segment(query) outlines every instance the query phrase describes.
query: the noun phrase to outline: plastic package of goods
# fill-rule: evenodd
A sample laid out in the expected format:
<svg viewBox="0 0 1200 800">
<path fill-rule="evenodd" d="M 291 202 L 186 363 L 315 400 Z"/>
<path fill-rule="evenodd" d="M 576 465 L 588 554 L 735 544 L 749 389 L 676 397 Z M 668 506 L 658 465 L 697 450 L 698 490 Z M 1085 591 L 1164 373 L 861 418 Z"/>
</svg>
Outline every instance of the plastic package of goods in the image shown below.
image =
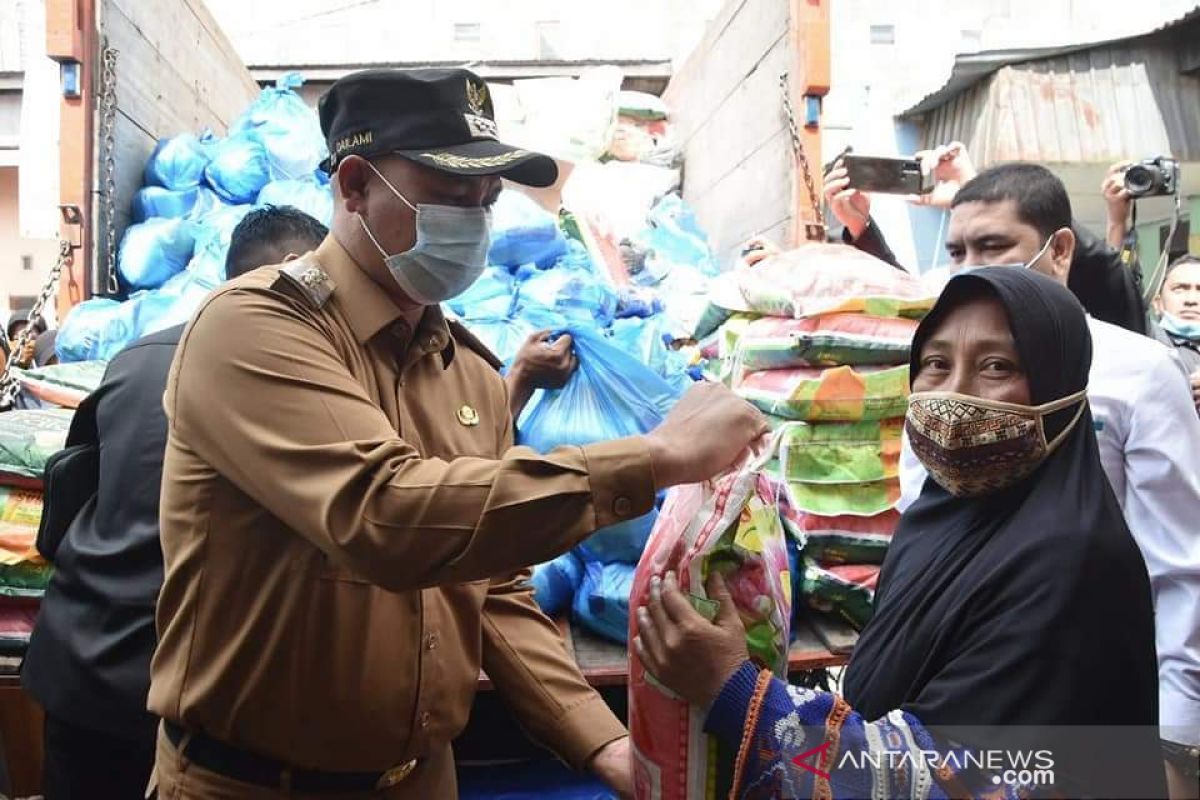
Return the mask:
<svg viewBox="0 0 1200 800">
<path fill-rule="evenodd" d="M 140 223 L 153 218 L 195 218 L 215 209 L 220 203 L 218 196 L 211 190 L 206 187 L 198 186 L 180 190 L 173 190 L 157 186 L 147 186 L 138 191 L 134 196 L 132 203 L 132 218 L 135 223 Z"/>
<path fill-rule="evenodd" d="M 488 267 L 477 281 L 463 293 L 447 301 L 445 305 L 455 314 L 462 317 L 485 318 L 489 317 L 496 318 L 507 316 L 512 310 L 514 302 L 514 278 L 505 268 Z"/>
<path fill-rule="evenodd" d="M 746 370 L 761 370 L 808 366 L 861 365 L 894 365 L 907 363 L 912 339 L 918 324 L 916 320 L 841 313 L 798 319 L 767 317 L 758 320 L 741 331 L 736 357 Z"/>
<path fill-rule="evenodd" d="M 659 315 L 643 319 L 634 317 L 614 320 L 611 327 L 613 343 L 623 351 L 632 354 L 681 393 L 691 386 L 693 381 L 688 372 L 687 358 L 681 353 L 670 347 L 670 336 L 666 332 L 665 318 Z"/>
<path fill-rule="evenodd" d="M 45 562 L 24 561 L 20 563 L 10 565 L 0 564 L 0 597 L 8 598 L 17 597 L 39 597 L 43 595 L 53 573 L 53 568 Z"/>
<path fill-rule="evenodd" d="M 199 221 L 196 237 L 195 255 L 187 266 L 187 271 L 197 277 L 200 282 L 212 289 L 220 285 L 225 279 L 225 262 L 233 230 L 254 207 L 248 204 L 223 206 Z"/>
<path fill-rule="evenodd" d="M 672 488 L 636 572 L 629 605 L 637 607 L 648 602 L 651 578 L 675 571 L 682 589 L 701 613 L 712 619 L 717 604 L 706 596 L 705 583 L 713 570 L 722 573 L 745 626 L 751 659 L 786 680 L 791 614 L 792 589 L 786 538 L 779 519 L 771 481 L 761 472 L 761 460 L 726 474 L 709 483 Z M 723 797 L 729 792 L 734 751 L 707 737 L 703 729 L 707 710 L 693 707 L 664 688 L 646 671 L 633 650 L 630 654 L 630 730 L 634 752 L 635 797 L 640 799 L 683 800 L 690 798 Z M 629 639 L 639 635 L 636 614 L 630 620 Z"/>
<path fill-rule="evenodd" d="M 735 272 L 742 294 L 750 310 L 769 316 L 802 317 L 841 312 L 865 313 L 873 316 L 921 318 L 932 306 L 935 299 L 922 284 L 919 278 L 848 245 L 810 243 L 768 258 L 751 268 Z"/>
<path fill-rule="evenodd" d="M 134 336 L 138 339 L 168 328 L 187 323 L 211 291 L 207 284 L 195 275 L 186 271 L 174 277 L 159 289 L 136 294 L 127 302 L 133 306 Z"/>
<path fill-rule="evenodd" d="M 849 423 L 786 424 L 778 461 L 771 466 L 776 475 L 784 465 L 787 470 L 786 478 L 791 481 L 820 484 L 847 484 L 881 480 L 898 476 L 904 419 L 895 419 Z"/>
<path fill-rule="evenodd" d="M 530 581 L 534 592 L 534 599 L 545 614 L 552 617 L 557 616 L 569 608 L 583 579 L 584 569 L 583 563 L 574 553 L 568 552 L 550 561 L 537 565 L 533 569 Z"/>
<path fill-rule="evenodd" d="M 648 318 L 663 311 L 663 302 L 653 290 L 637 287 L 629 286 L 618 289 L 618 304 L 615 316 L 619 319 L 634 318 Z"/>
<path fill-rule="evenodd" d="M 511 363 L 529 336 L 540 330 L 559 330 L 567 326 L 567 321 L 562 315 L 540 308 L 525 308 L 521 313 L 507 316 L 476 318 L 470 315 L 462 320 L 464 325 L 505 364 Z"/>
<path fill-rule="evenodd" d="M 645 269 L 639 278 L 640 282 L 660 283 L 676 266 L 687 266 L 697 270 L 708 277 L 715 277 L 719 272 L 705 233 L 700 227 L 692 210 L 676 192 L 671 192 L 656 203 L 646 216 L 647 226 L 633 240 L 648 252 L 645 263 Z"/>
<path fill-rule="evenodd" d="M 679 392 L 635 358 L 605 342 L 601 336 L 587 329 L 572 326 L 566 332 L 572 336 L 579 366 L 562 389 L 542 393 L 523 414 L 518 426 L 518 442 L 545 454 L 562 445 L 584 445 L 647 433 L 659 424 L 679 397 Z M 579 545 L 579 552 L 586 558 L 605 562 L 637 560 L 654 523 L 655 511 L 602 529 Z"/>
<path fill-rule="evenodd" d="M 735 392 L 766 413 L 792 420 L 824 422 L 875 420 L 905 416 L 909 391 L 908 365 L 887 368 L 875 367 L 796 368 L 784 370 L 768 370 L 746 373 L 735 380 Z"/>
<path fill-rule="evenodd" d="M 575 596 L 573 607 L 573 619 L 592 633 L 622 644 L 626 644 L 629 628 L 629 603 L 635 568 L 633 564 L 615 562 L 606 564 L 587 560 L 584 564 L 585 571 L 582 582 Z"/>
<path fill-rule="evenodd" d="M 222 140 L 213 149 L 212 158 L 205 171 L 206 182 L 229 204 L 250 204 L 255 202 L 260 192 L 273 178 L 267 149 L 254 130 L 246 130 Z"/>
<path fill-rule="evenodd" d="M 603 164 L 579 162 L 563 189 L 563 203 L 578 217 L 591 223 L 599 235 L 610 237 L 614 243 L 626 238 L 633 239 L 644 229 L 647 216 L 658 198 L 678 188 L 680 183 L 680 170 L 645 164 L 614 161 Z"/>
<path fill-rule="evenodd" d="M 796 481 L 788 482 L 788 498 L 793 508 L 800 512 L 829 516 L 851 515 L 870 516 L 893 510 L 900 497 L 901 486 L 897 477 L 883 480 L 857 483 L 808 483 Z"/>
<path fill-rule="evenodd" d="M 99 386 L 107 366 L 107 361 L 84 361 L 69 363 L 61 362 L 21 372 L 19 376 L 23 387 L 40 399 L 50 403 L 70 409 L 77 408 L 84 398 Z"/>
<path fill-rule="evenodd" d="M 42 514 L 43 500 L 41 491 L 0 485 L 0 565 L 15 565 L 25 563 L 44 563 L 34 546 Z"/>
<path fill-rule="evenodd" d="M 518 300 L 521 305 L 533 304 L 563 314 L 572 324 L 600 328 L 607 327 L 614 318 L 618 300 L 615 291 L 596 273 L 582 269 L 560 267 L 542 270 L 523 268 L 518 272 Z"/>
<path fill-rule="evenodd" d="M 661 97 L 645 92 L 622 90 L 617 94 L 617 103 L 620 114 L 647 120 L 666 120 L 669 115 L 669 108 Z"/>
<path fill-rule="evenodd" d="M 64 409 L 33 409 L 11 411 L 0 414 L 0 474 L 4 475 L 0 483 L 11 483 L 10 478 L 15 477 L 40 480 L 47 460 L 64 447 L 73 415 L 72 411 Z"/>
<path fill-rule="evenodd" d="M 801 591 L 807 605 L 815 610 L 835 614 L 860 631 L 872 617 L 874 593 L 880 569 L 877 565 L 831 565 L 821 566 L 806 560 L 803 577 Z"/>
<path fill-rule="evenodd" d="M 328 227 L 332 223 L 333 211 L 333 196 L 328 184 L 320 184 L 314 177 L 300 180 L 285 179 L 272 181 L 262 188 L 257 197 L 257 205 L 288 206 L 296 208 L 313 217 Z"/>
<path fill-rule="evenodd" d="M 216 141 L 210 132 L 198 137 L 186 134 L 159 140 L 145 167 L 143 178 L 146 186 L 158 186 L 173 190 L 184 190 L 199 186 L 202 180 Z"/>
<path fill-rule="evenodd" d="M 151 219 L 127 228 L 119 246 L 119 273 L 125 285 L 134 289 L 151 289 L 162 285 L 171 277 L 185 268 L 193 256 L 197 229 L 194 223 L 185 219 Z"/>
<path fill-rule="evenodd" d="M 55 340 L 55 351 L 60 363 L 96 360 L 104 360 L 100 354 L 105 348 L 107 329 L 121 313 L 121 302 L 106 298 L 92 298 L 73 307 L 61 324 Z"/>
<path fill-rule="evenodd" d="M 294 90 L 305 82 L 298 73 L 288 73 L 277 80 L 275 86 L 263 89 L 258 98 L 232 125 L 230 135 L 232 139 L 250 132 L 261 143 L 268 158 L 270 179 L 301 179 L 311 176 L 328 154 L 325 139 L 321 132 L 318 116 Z M 238 202 L 253 201 L 251 197 Z"/>
<path fill-rule="evenodd" d="M 488 252 L 488 263 L 511 268 L 516 268 L 526 264 L 535 264 L 542 269 L 553 265 L 567 250 L 567 241 L 554 215 L 546 211 L 525 194 L 514 190 L 502 191 L 493 208 L 491 243 Z"/>
<path fill-rule="evenodd" d="M 617 98 L 623 78 L 621 69 L 611 66 L 587 68 L 578 78 L 558 77 L 516 80 L 511 85 L 522 115 L 520 127 L 506 133 L 506 140 L 523 147 L 545 153 L 555 158 L 575 162 L 589 162 L 599 158 L 607 148 L 617 113 Z"/>
<path fill-rule="evenodd" d="M 899 511 L 891 510 L 872 516 L 855 516 L 851 515 L 827 516 L 795 511 L 788 503 L 781 503 L 780 512 L 785 527 L 793 538 L 803 543 L 805 556 L 823 564 L 882 564 L 900 517 Z"/>
<path fill-rule="evenodd" d="M 17 600 L 6 596 L 0 603 L 0 655 L 22 655 L 29 642 L 39 609 L 39 603 L 32 599 Z"/>
</svg>

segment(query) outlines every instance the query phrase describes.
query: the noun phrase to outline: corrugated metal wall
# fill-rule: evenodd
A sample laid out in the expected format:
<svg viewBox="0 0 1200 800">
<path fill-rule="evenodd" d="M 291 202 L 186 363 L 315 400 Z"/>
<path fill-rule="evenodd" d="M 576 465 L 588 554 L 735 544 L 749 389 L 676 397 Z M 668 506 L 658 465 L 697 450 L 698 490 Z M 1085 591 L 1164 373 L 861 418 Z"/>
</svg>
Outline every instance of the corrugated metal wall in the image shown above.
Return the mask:
<svg viewBox="0 0 1200 800">
<path fill-rule="evenodd" d="M 1122 158 L 1167 153 L 1185 161 L 1200 161 L 1200 75 L 1180 73 L 1186 49 L 1176 43 L 1187 40 L 1165 35 L 1007 67 L 924 116 L 922 128 L 925 147 L 956 140 L 965 142 L 979 166 L 1016 159 L 1052 163 L 1086 162 L 1107 163 Z M 1200 36 L 1200 25 L 1190 25 L 1176 33 L 1186 36 Z"/>
</svg>

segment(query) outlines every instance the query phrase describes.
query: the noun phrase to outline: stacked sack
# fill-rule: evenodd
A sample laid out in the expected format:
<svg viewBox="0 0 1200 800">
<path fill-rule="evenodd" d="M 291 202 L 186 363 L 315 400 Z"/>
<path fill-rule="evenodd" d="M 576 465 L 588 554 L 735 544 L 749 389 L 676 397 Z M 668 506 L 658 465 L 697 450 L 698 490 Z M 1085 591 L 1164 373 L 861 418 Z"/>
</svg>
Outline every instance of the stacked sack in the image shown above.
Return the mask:
<svg viewBox="0 0 1200 800">
<path fill-rule="evenodd" d="M 805 423 L 786 431 L 773 472 L 786 483 L 779 507 L 784 525 L 804 557 L 798 584 L 801 600 L 811 608 L 835 613 L 859 629 L 869 620 L 875 581 L 898 517 L 895 506 L 900 494 L 898 468 L 908 391 L 908 357 L 918 320 L 934 303 L 916 278 L 855 249 L 837 244 L 808 244 L 728 275 L 727 292 L 714 294 L 718 315 L 726 318 L 706 346 L 720 374 L 738 394 L 765 412 L 774 428 L 795 420 Z"/>
<path fill-rule="evenodd" d="M 43 507 L 42 478 L 47 460 L 64 446 L 73 414 L 71 410 L 55 409 L 9 411 L 0 415 L 0 655 L 18 655 L 23 653 L 29 641 L 40 602 L 50 578 L 51 568 L 38 554 L 35 545 Z"/>
<path fill-rule="evenodd" d="M 304 81 L 294 73 L 281 78 L 275 87 L 264 89 L 257 100 L 231 125 L 228 136 L 222 139 L 206 131 L 198 136 L 187 133 L 160 141 L 144 169 L 144 187 L 132 198 L 132 223 L 125 231 L 117 249 L 117 269 L 121 292 L 118 297 L 92 298 L 75 307 L 63 322 L 55 344 L 60 362 L 107 360 L 139 337 L 186 322 L 210 291 L 224 280 L 224 262 L 233 228 L 255 205 L 293 205 L 329 225 L 332 215 L 332 198 L 327 176 L 318 169 L 327 152 L 317 116 L 293 90 Z"/>
</svg>

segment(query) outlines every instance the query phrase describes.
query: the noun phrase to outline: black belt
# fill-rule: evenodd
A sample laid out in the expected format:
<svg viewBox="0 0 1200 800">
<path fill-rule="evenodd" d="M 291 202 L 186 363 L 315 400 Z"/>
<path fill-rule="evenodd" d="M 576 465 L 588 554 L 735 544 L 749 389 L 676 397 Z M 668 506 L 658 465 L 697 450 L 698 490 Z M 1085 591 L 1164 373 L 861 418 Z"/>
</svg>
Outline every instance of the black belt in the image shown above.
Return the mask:
<svg viewBox="0 0 1200 800">
<path fill-rule="evenodd" d="M 395 785 L 408 776 L 417 763 L 413 760 L 385 772 L 336 772 L 296 769 L 284 762 L 236 748 L 201 733 L 189 732 L 172 721 L 164 720 L 163 725 L 167 737 L 178 750 L 187 737 L 181 752 L 188 760 L 209 771 L 246 783 L 302 794 L 330 794 L 368 791 Z"/>
</svg>

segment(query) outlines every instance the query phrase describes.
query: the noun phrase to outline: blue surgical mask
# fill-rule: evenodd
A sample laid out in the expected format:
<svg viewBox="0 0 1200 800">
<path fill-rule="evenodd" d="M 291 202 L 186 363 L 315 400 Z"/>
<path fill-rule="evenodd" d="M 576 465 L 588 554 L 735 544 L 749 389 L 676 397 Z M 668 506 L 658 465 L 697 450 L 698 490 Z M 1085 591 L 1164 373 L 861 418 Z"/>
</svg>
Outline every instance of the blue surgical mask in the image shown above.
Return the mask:
<svg viewBox="0 0 1200 800">
<path fill-rule="evenodd" d="M 388 254 L 383 249 L 360 214 L 359 221 L 367 235 L 379 251 L 395 281 L 412 300 L 423 305 L 436 305 L 463 293 L 477 280 L 485 269 L 490 240 L 491 211 L 483 208 L 410 203 L 369 161 L 369 166 L 390 190 L 416 213 L 416 242 L 410 250 L 396 254 Z"/>
<path fill-rule="evenodd" d="M 1039 261 L 1048 250 L 1053 240 L 1053 235 L 1047 239 L 1045 243 L 1035 256 L 1026 262 L 1015 262 L 1000 264 L 981 264 L 976 266 L 960 268 L 955 274 L 959 274 L 968 272 L 974 269 L 981 269 L 985 267 L 996 266 L 1000 266 L 1027 269 L 1032 269 L 1033 265 Z"/>
<path fill-rule="evenodd" d="M 1165 331 L 1174 336 L 1193 341 L 1200 341 L 1200 321 L 1194 321 L 1184 320 L 1163 311 L 1161 317 L 1160 324 Z"/>
</svg>

